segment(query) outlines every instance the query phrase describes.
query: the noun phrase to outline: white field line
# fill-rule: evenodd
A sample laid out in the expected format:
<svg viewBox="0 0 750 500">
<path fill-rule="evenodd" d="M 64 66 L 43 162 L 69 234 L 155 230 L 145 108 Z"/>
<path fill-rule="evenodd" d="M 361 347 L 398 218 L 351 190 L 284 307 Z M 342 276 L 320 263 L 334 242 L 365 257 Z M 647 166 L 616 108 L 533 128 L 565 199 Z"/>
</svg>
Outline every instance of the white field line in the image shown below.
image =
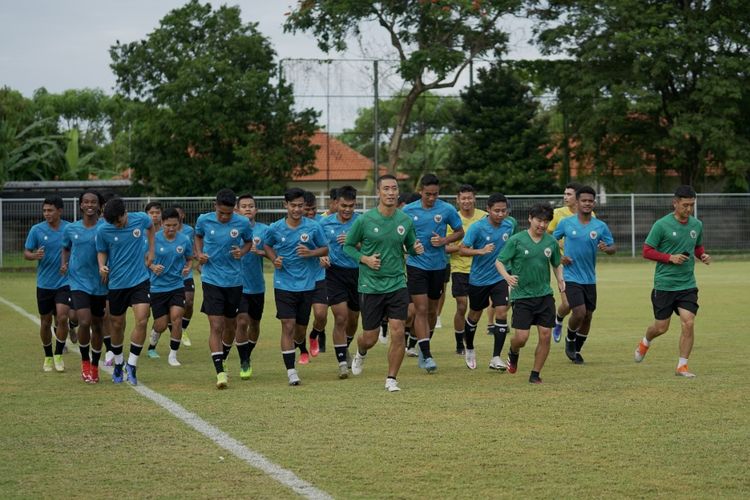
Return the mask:
<svg viewBox="0 0 750 500">
<path fill-rule="evenodd" d="M 259 470 L 300 495 L 312 499 L 333 499 L 330 495 L 298 477 L 292 472 L 272 462 L 259 453 L 252 450 L 226 433 L 170 399 L 140 384 L 132 388 L 138 393 L 148 399 L 149 399 L 187 425 L 191 427 L 220 447 L 226 450 L 245 462 L 252 467 Z M 38 318 L 12 302 L 0 296 L 0 302 L 31 321 L 37 325 L 41 324 Z M 69 344 L 71 352 L 79 351 Z M 111 373 L 111 368 L 103 367 L 104 371 Z"/>
</svg>

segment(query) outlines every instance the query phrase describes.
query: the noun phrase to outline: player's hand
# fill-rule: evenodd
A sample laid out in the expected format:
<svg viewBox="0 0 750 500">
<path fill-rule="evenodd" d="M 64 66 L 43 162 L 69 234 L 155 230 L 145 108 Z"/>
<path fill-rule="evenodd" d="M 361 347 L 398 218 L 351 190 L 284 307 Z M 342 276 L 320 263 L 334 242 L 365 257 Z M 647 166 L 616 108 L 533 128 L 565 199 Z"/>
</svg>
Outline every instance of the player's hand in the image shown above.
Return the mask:
<svg viewBox="0 0 750 500">
<path fill-rule="evenodd" d="M 204 253 L 200 253 L 197 255 L 197 259 L 201 265 L 207 263 L 209 259 L 209 255 Z"/>
<path fill-rule="evenodd" d="M 573 261 L 569 256 L 563 255 L 561 258 L 561 263 L 565 266 L 569 265 L 573 263 Z"/>
<path fill-rule="evenodd" d="M 606 252 L 609 247 L 607 245 L 602 239 L 597 245 L 599 250 L 602 251 Z"/>
<path fill-rule="evenodd" d="M 701 262 L 702 262 L 706 265 L 709 265 L 711 261 L 711 258 L 709 254 L 705 253 L 703 253 L 700 258 Z"/>
<path fill-rule="evenodd" d="M 183 268 L 181 274 L 184 276 L 188 276 L 192 267 L 191 263 L 189 261 Z"/>
<path fill-rule="evenodd" d="M 346 232 L 343 232 L 336 237 L 336 240 L 338 244 L 342 245 L 345 243 L 346 237 Z"/>
<path fill-rule="evenodd" d="M 431 237 L 430 242 L 433 247 L 437 247 L 444 246 L 446 243 L 446 238 L 441 237 L 438 233 L 434 232 L 433 231 L 433 236 Z"/>
<path fill-rule="evenodd" d="M 296 248 L 296 252 L 298 256 L 303 257 L 309 257 L 312 251 L 306 246 L 302 244 L 299 244 Z"/>
<path fill-rule="evenodd" d="M 99 273 L 102 281 L 105 285 L 108 281 L 108 276 L 110 271 L 108 266 L 102 266 L 99 269 Z"/>
<path fill-rule="evenodd" d="M 283 258 L 282 256 L 278 256 L 273 260 L 273 264 L 276 269 L 281 269 L 282 265 Z"/>
<path fill-rule="evenodd" d="M 164 266 L 161 264 L 150 264 L 149 268 L 155 275 L 159 276 L 164 270 Z"/>
<path fill-rule="evenodd" d="M 329 268 L 331 264 L 330 261 L 330 257 L 328 256 L 323 256 L 321 257 L 320 258 L 320 266 L 324 268 Z"/>
<path fill-rule="evenodd" d="M 518 276 L 514 275 L 510 275 L 506 280 L 509 286 L 512 287 L 517 287 L 518 283 Z"/>
<path fill-rule="evenodd" d="M 490 244 L 485 245 L 482 250 L 484 255 L 489 254 L 493 252 L 495 248 L 495 244 L 493 243 L 488 243 Z"/>
<path fill-rule="evenodd" d="M 370 268 L 374 270 L 379 270 L 381 264 L 380 259 L 380 255 L 381 254 L 377 253 L 370 256 L 362 256 L 360 261 Z"/>
<path fill-rule="evenodd" d="M 682 254 L 671 254 L 669 260 L 671 263 L 676 265 L 680 265 L 689 260 L 689 256 Z"/>
<path fill-rule="evenodd" d="M 417 254 L 420 255 L 424 253 L 424 247 L 421 241 L 417 240 L 414 244 L 414 246 L 413 247 Z"/>
<path fill-rule="evenodd" d="M 45 248 L 44 246 L 40 246 L 33 254 L 35 260 L 41 260 L 44 258 L 45 254 Z"/>
<path fill-rule="evenodd" d="M 240 247 L 236 245 L 232 245 L 230 252 L 230 253 L 235 260 L 239 260 L 242 256 L 241 249 Z"/>
</svg>

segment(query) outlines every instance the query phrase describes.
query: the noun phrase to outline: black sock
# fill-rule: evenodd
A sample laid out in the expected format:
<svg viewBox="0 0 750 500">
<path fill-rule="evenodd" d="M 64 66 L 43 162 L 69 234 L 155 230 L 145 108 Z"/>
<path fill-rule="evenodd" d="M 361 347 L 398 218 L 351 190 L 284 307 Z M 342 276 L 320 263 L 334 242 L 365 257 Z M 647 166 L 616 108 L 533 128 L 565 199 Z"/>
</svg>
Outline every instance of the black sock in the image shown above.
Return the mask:
<svg viewBox="0 0 750 500">
<path fill-rule="evenodd" d="M 111 337 L 109 336 L 104 336 L 103 339 L 103 343 L 105 346 L 107 351 L 113 351 L 111 341 Z"/>
<path fill-rule="evenodd" d="M 530 372 L 530 380 L 537 379 L 541 378 L 540 377 L 540 372 L 531 370 L 533 371 Z"/>
<path fill-rule="evenodd" d="M 55 345 L 54 354 L 57 355 L 61 355 L 65 346 L 65 341 L 60 341 L 59 339 L 55 339 Z"/>
<path fill-rule="evenodd" d="M 412 349 L 416 347 L 417 343 L 417 338 L 411 335 L 409 335 L 408 339 L 408 343 L 407 345 L 409 349 Z"/>
<path fill-rule="evenodd" d="M 324 331 L 318 330 L 314 328 L 313 328 L 310 333 L 309 335 L 310 339 L 316 339 L 322 334 L 324 334 Z"/>
<path fill-rule="evenodd" d="M 250 356 L 249 346 L 249 342 L 245 342 L 237 345 L 237 351 L 240 359 L 240 363 L 249 362 Z"/>
<path fill-rule="evenodd" d="M 511 363 L 517 366 L 520 353 L 513 353 L 512 348 L 510 349 L 509 350 L 509 359 Z"/>
<path fill-rule="evenodd" d="M 182 321 L 182 328 L 183 330 L 187 329 L 190 323 L 190 319 L 188 318 L 184 318 L 183 316 Z"/>
<path fill-rule="evenodd" d="M 468 318 L 465 322 L 464 337 L 466 349 L 473 350 L 474 348 L 474 342 L 477 325 L 471 323 Z"/>
<path fill-rule="evenodd" d="M 286 352 L 282 352 L 282 356 L 283 358 L 284 364 L 287 370 L 296 368 L 295 367 L 295 351 L 290 351 Z"/>
<path fill-rule="evenodd" d="M 224 371 L 223 364 L 224 357 L 223 356 L 223 352 L 217 352 L 211 354 L 212 360 L 213 363 L 217 374 L 218 374 Z"/>
<path fill-rule="evenodd" d="M 559 316 L 561 315 L 556 314 L 556 323 L 561 325 L 563 322 L 564 321 L 564 317 Z"/>
<path fill-rule="evenodd" d="M 573 330 L 569 327 L 568 326 L 567 333 L 567 340 L 571 341 L 575 341 L 577 335 L 577 331 Z"/>
<path fill-rule="evenodd" d="M 149 351 L 157 349 L 156 348 L 156 344 L 149 343 L 148 349 Z"/>
<path fill-rule="evenodd" d="M 464 347 L 464 332 L 462 331 L 457 331 L 455 332 L 454 332 L 457 350 L 463 349 Z"/>
<path fill-rule="evenodd" d="M 300 342 L 295 341 L 294 343 L 296 348 L 300 349 L 300 354 L 308 353 L 305 340 L 303 340 Z"/>
<path fill-rule="evenodd" d="M 101 350 L 96 350 L 92 348 L 91 351 L 91 362 L 92 366 L 98 366 L 99 364 L 100 359 L 101 355 Z"/>
<path fill-rule="evenodd" d="M 581 351 L 583 346 L 587 339 L 587 335 L 586 335 L 578 333 L 577 332 L 575 341 L 576 351 L 578 354 Z"/>
<path fill-rule="evenodd" d="M 138 345 L 131 342 L 130 347 L 130 353 L 139 356 L 141 353 L 143 345 Z"/>
<path fill-rule="evenodd" d="M 50 343 L 51 344 L 43 345 L 45 356 L 46 357 L 52 357 L 53 355 L 52 344 Z"/>
<path fill-rule="evenodd" d="M 177 351 L 179 348 L 181 344 L 181 339 L 178 339 L 170 338 L 170 349 L 173 351 Z"/>
<path fill-rule="evenodd" d="M 250 340 L 249 339 L 248 350 L 248 355 L 251 355 L 253 351 L 257 344 L 257 342 Z"/>
<path fill-rule="evenodd" d="M 232 344 L 230 344 L 228 345 L 223 342 L 222 343 L 223 355 L 223 359 L 226 360 L 231 350 Z"/>
<path fill-rule="evenodd" d="M 424 359 L 431 358 L 430 341 L 430 339 L 423 339 L 418 341 L 418 344 Z"/>
<path fill-rule="evenodd" d="M 339 363 L 346 362 L 346 358 L 347 346 L 343 345 L 334 345 L 335 352 L 336 358 Z"/>
<path fill-rule="evenodd" d="M 118 355 L 122 355 L 123 351 L 123 347 L 121 343 L 120 345 L 112 345 L 111 348 L 112 353 L 117 356 Z"/>
<path fill-rule="evenodd" d="M 84 345 L 80 344 L 79 345 L 79 350 L 81 357 L 82 361 L 90 361 L 89 346 L 90 348 L 89 344 Z"/>
<path fill-rule="evenodd" d="M 494 334 L 493 356 L 500 356 L 505 342 L 508 331 L 508 326 L 506 321 L 502 323 L 496 323 L 495 322 L 493 336 Z"/>
</svg>

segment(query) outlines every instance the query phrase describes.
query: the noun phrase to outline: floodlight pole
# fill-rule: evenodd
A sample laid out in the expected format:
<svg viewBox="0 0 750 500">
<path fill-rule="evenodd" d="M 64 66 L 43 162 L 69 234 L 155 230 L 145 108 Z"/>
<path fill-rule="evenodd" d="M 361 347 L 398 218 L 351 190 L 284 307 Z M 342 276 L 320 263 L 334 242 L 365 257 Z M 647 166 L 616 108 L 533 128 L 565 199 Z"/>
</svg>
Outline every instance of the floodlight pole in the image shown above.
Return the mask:
<svg viewBox="0 0 750 500">
<path fill-rule="evenodd" d="M 373 116 L 374 124 L 373 142 L 374 146 L 373 163 L 373 194 L 377 195 L 377 182 L 379 175 L 379 115 L 378 110 L 379 106 L 378 85 L 379 81 L 378 70 L 378 60 L 373 60 L 374 90 L 374 95 Z"/>
</svg>

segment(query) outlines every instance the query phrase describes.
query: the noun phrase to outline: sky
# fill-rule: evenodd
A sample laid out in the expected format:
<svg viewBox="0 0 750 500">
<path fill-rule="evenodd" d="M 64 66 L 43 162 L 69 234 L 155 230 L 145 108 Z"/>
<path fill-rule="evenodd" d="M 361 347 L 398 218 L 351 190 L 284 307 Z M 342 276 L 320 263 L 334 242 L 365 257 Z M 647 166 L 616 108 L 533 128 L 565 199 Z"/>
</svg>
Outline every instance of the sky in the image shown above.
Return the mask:
<svg viewBox="0 0 750 500">
<path fill-rule="evenodd" d="M 37 88 L 44 87 L 52 94 L 75 88 L 99 88 L 110 94 L 114 91 L 115 79 L 110 67 L 109 48 L 118 40 L 125 43 L 143 39 L 158 26 L 161 18 L 171 10 L 184 4 L 186 0 L 0 0 L 0 87 L 7 86 L 30 97 Z M 347 53 L 327 55 L 318 49 L 312 36 L 303 33 L 293 34 L 283 33 L 284 14 L 290 10 L 295 0 L 230 0 L 226 2 L 211 2 L 215 6 L 225 3 L 240 6 L 244 22 L 258 22 L 258 30 L 271 39 L 279 59 L 386 56 L 379 47 L 389 47 L 388 41 L 377 30 L 368 35 L 366 53 L 354 42 Z M 294 85 L 301 95 L 320 94 L 323 87 L 339 94 L 345 91 L 330 88 L 332 75 L 329 69 L 299 67 L 290 69 L 289 77 L 298 79 Z M 509 58 L 538 57 L 538 52 L 526 42 L 531 34 L 529 21 L 514 18 L 503 22 L 511 35 Z M 351 110 L 368 102 L 367 97 L 355 98 L 333 104 L 333 108 L 341 108 L 342 117 L 326 111 L 332 104 L 310 96 L 303 104 L 324 110 L 324 121 L 338 122 L 331 128 L 339 128 L 351 120 Z M 339 80 L 357 80 L 348 77 L 364 69 L 341 65 Z M 352 86 L 350 91 L 355 94 L 369 94 Z"/>
</svg>

